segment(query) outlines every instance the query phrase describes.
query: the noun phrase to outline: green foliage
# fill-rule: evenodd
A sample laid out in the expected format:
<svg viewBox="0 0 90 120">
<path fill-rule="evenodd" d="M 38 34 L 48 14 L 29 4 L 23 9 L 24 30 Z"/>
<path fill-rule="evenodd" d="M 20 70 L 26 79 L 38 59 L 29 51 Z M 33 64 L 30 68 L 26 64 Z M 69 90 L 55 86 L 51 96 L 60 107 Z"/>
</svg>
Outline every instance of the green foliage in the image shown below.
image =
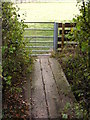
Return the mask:
<svg viewBox="0 0 90 120">
<path fill-rule="evenodd" d="M 87 54 L 87 58 L 85 59 L 88 59 L 88 64 L 90 68 L 90 13 L 89 15 L 90 11 L 90 1 L 88 1 L 86 5 L 83 1 L 83 3 L 80 10 L 80 15 L 78 15 L 75 19 L 74 17 L 74 22 L 76 22 L 76 26 L 73 33 L 73 37 L 78 43 L 79 41 L 79 46 L 81 50 L 83 53 L 83 54 Z"/>
<path fill-rule="evenodd" d="M 18 15 L 17 16 L 16 11 L 17 13 L 16 8 L 14 8 L 12 3 L 4 2 L 2 4 L 2 66 L 3 84 L 3 99 L 4 105 L 8 106 L 7 108 L 3 107 L 3 109 L 5 116 L 3 117 L 15 117 L 19 118 L 23 116 L 24 119 L 28 114 L 26 112 L 26 116 L 24 117 L 23 114 L 25 114 L 24 108 L 27 111 L 27 106 L 25 101 L 23 105 L 23 103 L 22 98 L 19 98 L 19 94 L 20 95 L 22 91 L 23 81 L 25 81 L 27 73 L 27 70 L 31 71 L 31 66 L 32 60 L 27 52 L 25 48 L 24 35 L 24 28 L 27 27 L 24 23 L 24 22 L 22 19 L 21 22 L 19 22 L 18 17 L 20 17 L 20 15 Z M 20 106 L 20 108 L 17 107 Z"/>
<path fill-rule="evenodd" d="M 76 22 L 76 26 L 73 30 L 73 32 L 69 33 L 70 34 L 66 36 L 73 40 L 77 41 L 79 44 L 79 50 L 77 46 L 77 51 L 75 55 L 72 58 L 68 59 L 66 63 L 63 64 L 65 64 L 65 68 L 64 70 L 68 80 L 72 87 L 72 91 L 73 91 L 76 98 L 79 103 L 79 106 L 77 105 L 76 104 L 76 108 L 75 108 L 77 116 L 80 116 L 79 107 L 81 105 L 81 110 L 83 114 L 83 119 L 86 120 L 86 119 L 88 120 L 90 116 L 90 85 L 90 1 L 89 1 L 86 3 L 82 2 L 82 5 L 80 11 L 80 15 L 79 15 L 75 18 L 74 19 L 75 24 Z"/>
<path fill-rule="evenodd" d="M 89 92 L 90 86 L 90 81 L 89 83 L 90 79 L 90 71 L 88 71 L 87 64 L 84 58 L 82 57 L 84 56 L 78 55 L 80 56 L 76 56 L 76 57 L 69 60 L 66 64 L 66 66 L 65 73 L 69 81 L 72 86 L 72 89 L 76 97 L 76 98 L 80 103 L 83 107 L 84 112 L 86 111 L 88 117 L 89 113 L 89 105 L 90 97 L 89 99 L 90 94 L 90 90 Z"/>
<path fill-rule="evenodd" d="M 23 20 L 20 22 L 18 21 L 18 17 L 17 17 L 18 15 L 16 14 L 16 10 L 13 6 L 12 8 L 12 3 L 5 2 L 7 3 L 2 3 L 2 54 L 3 64 L 2 62 L 3 68 L 3 75 L 5 84 L 12 85 L 13 87 L 13 83 L 20 79 L 21 75 L 25 74 L 25 70 L 28 66 L 28 64 L 30 60 L 28 55 L 26 51 L 25 50 L 25 42 L 23 42 L 24 40 L 23 41 L 23 36 L 24 28 L 27 27 L 24 23 Z"/>
</svg>

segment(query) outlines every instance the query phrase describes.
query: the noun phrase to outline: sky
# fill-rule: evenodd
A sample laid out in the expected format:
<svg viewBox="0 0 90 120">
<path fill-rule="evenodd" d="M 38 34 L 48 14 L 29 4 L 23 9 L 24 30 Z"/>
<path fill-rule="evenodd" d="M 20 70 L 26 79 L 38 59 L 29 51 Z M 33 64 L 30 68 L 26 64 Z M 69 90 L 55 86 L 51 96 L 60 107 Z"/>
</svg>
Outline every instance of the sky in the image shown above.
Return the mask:
<svg viewBox="0 0 90 120">
<path fill-rule="evenodd" d="M 78 0 L 12 0 L 13 2 L 18 1 L 19 2 L 21 1 L 26 2 L 24 1 L 29 2 L 76 2 Z"/>
<path fill-rule="evenodd" d="M 27 3 L 19 4 L 18 5 L 19 9 L 20 7 L 20 14 L 22 18 L 25 18 L 25 21 L 55 21 L 59 22 L 64 21 L 72 20 L 75 15 L 79 14 L 79 11 L 77 7 L 76 8 L 76 3 L 74 2 L 75 3 L 70 2 L 72 3 L 63 2 L 65 3 L 31 3 L 25 4 Z M 23 15 L 24 13 L 24 17 Z"/>
<path fill-rule="evenodd" d="M 21 4 L 18 4 L 18 6 L 20 9 L 20 14 L 21 18 L 25 19 L 25 21 L 57 21 L 55 22 L 67 21 L 72 20 L 76 15 L 80 14 L 79 11 L 79 10 L 77 6 L 76 7 L 77 1 L 81 1 L 79 0 L 16 0 L 20 3 L 20 1 L 23 1 L 23 3 Z M 26 4 L 27 3 L 24 2 L 31 2 Z M 40 2 L 42 3 L 37 3 Z M 45 3 L 46 2 L 48 3 Z"/>
</svg>

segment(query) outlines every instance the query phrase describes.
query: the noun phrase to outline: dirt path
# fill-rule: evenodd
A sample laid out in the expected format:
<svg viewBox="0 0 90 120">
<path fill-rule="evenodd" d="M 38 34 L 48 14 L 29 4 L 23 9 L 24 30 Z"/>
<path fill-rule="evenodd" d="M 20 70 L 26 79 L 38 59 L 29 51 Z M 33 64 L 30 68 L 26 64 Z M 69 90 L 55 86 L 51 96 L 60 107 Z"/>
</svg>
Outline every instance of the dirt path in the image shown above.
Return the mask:
<svg viewBox="0 0 90 120">
<path fill-rule="evenodd" d="M 54 58 L 39 58 L 35 60 L 34 66 L 32 74 L 32 78 L 31 85 L 32 83 L 31 90 L 31 94 L 29 95 L 31 102 L 31 111 L 30 109 L 31 114 L 31 118 L 47 118 L 47 120 L 49 119 L 56 118 L 60 118 L 61 116 L 61 114 L 67 114 L 69 116 L 74 116 L 73 109 L 73 104 L 75 101 L 75 99 L 70 89 L 70 87 L 68 83 L 60 65 Z M 68 108 L 68 109 L 66 108 L 67 106 Z"/>
</svg>

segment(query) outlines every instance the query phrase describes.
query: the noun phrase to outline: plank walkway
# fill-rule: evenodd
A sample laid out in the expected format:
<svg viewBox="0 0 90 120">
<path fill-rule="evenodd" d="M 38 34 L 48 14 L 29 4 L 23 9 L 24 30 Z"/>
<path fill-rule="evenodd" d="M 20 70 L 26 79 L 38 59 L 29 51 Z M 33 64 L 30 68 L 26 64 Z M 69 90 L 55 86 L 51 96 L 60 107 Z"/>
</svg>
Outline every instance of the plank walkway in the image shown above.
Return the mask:
<svg viewBox="0 0 90 120">
<path fill-rule="evenodd" d="M 73 108 L 73 104 L 75 101 L 74 95 L 72 93 L 68 82 L 67 81 L 62 69 L 60 65 L 57 61 L 56 59 L 52 58 L 46 58 L 40 57 L 35 60 L 32 75 L 31 84 L 31 92 L 29 96 L 31 99 L 30 98 L 31 104 L 31 108 L 30 112 L 31 114 L 31 118 L 37 119 L 38 118 L 42 118 L 42 119 L 46 118 L 47 120 L 50 119 L 56 118 L 60 118 L 62 113 L 65 113 L 70 116 L 72 113 L 74 117 L 74 114 L 72 108 Z M 68 104 L 69 108 L 67 110 L 65 109 Z"/>
</svg>

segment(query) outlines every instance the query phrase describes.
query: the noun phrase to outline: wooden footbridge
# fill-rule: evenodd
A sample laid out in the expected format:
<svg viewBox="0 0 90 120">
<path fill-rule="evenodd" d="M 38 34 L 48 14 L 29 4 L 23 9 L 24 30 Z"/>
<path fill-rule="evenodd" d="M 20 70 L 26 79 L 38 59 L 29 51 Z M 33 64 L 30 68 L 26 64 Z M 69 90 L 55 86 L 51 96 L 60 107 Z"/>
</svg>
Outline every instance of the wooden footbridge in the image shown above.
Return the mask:
<svg viewBox="0 0 90 120">
<path fill-rule="evenodd" d="M 35 119 L 36 120 L 38 118 L 43 120 L 44 118 L 48 120 L 55 119 L 60 120 L 60 118 L 66 115 L 67 118 L 70 118 L 71 116 L 75 117 L 74 109 L 74 105 L 75 99 L 73 94 L 72 94 L 70 86 L 66 78 L 60 65 L 55 58 L 43 57 L 37 57 L 39 58 L 35 59 L 33 68 L 32 77 L 28 79 L 27 88 L 28 91 L 27 94 L 28 103 L 30 104 L 30 116 L 31 120 Z"/>
<path fill-rule="evenodd" d="M 53 50 L 56 52 L 61 50 L 64 46 L 64 44 L 76 44 L 74 41 L 72 42 L 68 39 L 64 35 L 71 31 L 71 28 L 75 26 L 75 24 L 65 23 L 66 24 L 58 23 L 46 23 L 48 22 L 43 23 L 32 23 L 27 22 L 27 24 L 32 24 L 26 29 L 25 40 L 27 41 L 27 45 L 26 48 L 28 48 L 32 51 L 31 55 L 36 56 L 38 57 L 34 60 L 34 64 L 31 76 L 28 80 L 27 87 L 27 98 L 28 102 L 30 105 L 30 116 L 31 120 L 40 118 L 43 120 L 44 118 L 48 120 L 55 119 L 60 120 L 60 118 L 67 118 L 74 117 L 75 119 L 74 102 L 76 101 L 73 94 L 72 94 L 70 86 L 61 67 L 59 62 L 54 58 L 50 58 L 50 54 Z M 44 28 L 40 28 L 42 24 L 45 24 Z M 35 25 L 33 29 L 33 25 L 34 25 L 37 24 L 36 26 L 40 26 L 38 29 Z M 65 27 L 68 28 L 70 29 L 65 29 Z M 31 34 L 30 36 L 30 32 L 31 30 Z M 38 32 L 39 30 L 39 34 L 38 36 Z"/>
</svg>

